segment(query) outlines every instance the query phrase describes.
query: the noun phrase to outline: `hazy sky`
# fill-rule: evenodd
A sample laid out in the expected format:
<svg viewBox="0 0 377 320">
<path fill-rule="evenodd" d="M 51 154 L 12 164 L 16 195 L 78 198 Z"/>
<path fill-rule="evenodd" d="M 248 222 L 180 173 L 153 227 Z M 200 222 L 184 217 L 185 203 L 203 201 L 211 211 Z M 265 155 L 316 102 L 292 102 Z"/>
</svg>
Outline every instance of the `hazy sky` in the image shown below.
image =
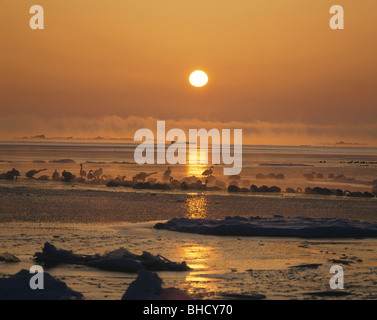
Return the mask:
<svg viewBox="0 0 377 320">
<path fill-rule="evenodd" d="M 125 136 L 131 136 L 139 125 L 153 125 L 155 119 L 166 120 L 170 126 L 217 126 L 226 128 L 232 125 L 245 129 L 251 144 L 296 144 L 334 142 L 339 140 L 377 145 L 377 1 L 281 0 L 137 0 L 130 1 L 110 0 L 105 1 L 93 0 L 0 0 L 0 139 L 39 134 L 58 136 Z M 42 5 L 45 11 L 45 30 L 34 31 L 29 28 L 29 10 L 32 4 Z M 335 4 L 343 5 L 345 12 L 345 30 L 335 31 L 329 28 L 329 8 Z M 188 78 L 191 71 L 201 69 L 208 73 L 209 85 L 199 89 L 189 85 Z"/>
</svg>

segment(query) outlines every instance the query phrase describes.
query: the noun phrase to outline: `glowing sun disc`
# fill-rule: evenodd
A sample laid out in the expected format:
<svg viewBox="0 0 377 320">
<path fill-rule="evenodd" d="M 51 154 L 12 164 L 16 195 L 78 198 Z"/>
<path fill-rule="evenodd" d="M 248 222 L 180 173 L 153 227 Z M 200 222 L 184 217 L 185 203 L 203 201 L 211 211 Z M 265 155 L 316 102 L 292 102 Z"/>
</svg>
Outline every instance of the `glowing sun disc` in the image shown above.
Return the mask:
<svg viewBox="0 0 377 320">
<path fill-rule="evenodd" d="M 192 72 L 189 78 L 189 81 L 191 85 L 197 87 L 201 87 L 205 86 L 208 82 L 208 77 L 206 73 L 200 70 L 195 70 L 197 71 Z"/>
</svg>

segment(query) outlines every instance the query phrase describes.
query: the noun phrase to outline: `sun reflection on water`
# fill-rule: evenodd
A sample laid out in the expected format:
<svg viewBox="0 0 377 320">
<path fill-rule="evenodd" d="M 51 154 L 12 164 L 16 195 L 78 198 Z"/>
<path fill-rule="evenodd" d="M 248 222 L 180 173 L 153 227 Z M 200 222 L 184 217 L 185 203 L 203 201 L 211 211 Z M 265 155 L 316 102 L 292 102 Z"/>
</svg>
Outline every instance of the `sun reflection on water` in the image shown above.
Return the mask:
<svg viewBox="0 0 377 320">
<path fill-rule="evenodd" d="M 213 269 L 213 265 L 209 263 L 220 259 L 218 251 L 214 247 L 210 246 L 206 246 L 196 243 L 188 243 L 180 248 L 181 252 L 181 255 L 188 264 L 193 270 L 186 277 L 187 288 L 185 288 L 189 294 L 199 294 L 208 295 L 208 293 L 215 293 L 218 289 L 218 281 L 212 278 L 207 278 L 204 274 L 211 273 Z"/>
<path fill-rule="evenodd" d="M 190 148 L 188 149 L 187 158 L 187 172 L 188 176 L 192 176 L 201 177 L 202 172 L 206 169 L 207 165 L 211 159 L 210 159 L 208 151 L 209 150 L 205 148 L 201 149 L 198 145 L 197 148 L 192 149 Z"/>
<path fill-rule="evenodd" d="M 193 219 L 203 219 L 207 217 L 207 205 L 208 205 L 206 196 L 193 194 L 193 195 L 189 196 L 186 201 L 186 207 L 187 211 L 185 215 L 186 218 Z"/>
</svg>

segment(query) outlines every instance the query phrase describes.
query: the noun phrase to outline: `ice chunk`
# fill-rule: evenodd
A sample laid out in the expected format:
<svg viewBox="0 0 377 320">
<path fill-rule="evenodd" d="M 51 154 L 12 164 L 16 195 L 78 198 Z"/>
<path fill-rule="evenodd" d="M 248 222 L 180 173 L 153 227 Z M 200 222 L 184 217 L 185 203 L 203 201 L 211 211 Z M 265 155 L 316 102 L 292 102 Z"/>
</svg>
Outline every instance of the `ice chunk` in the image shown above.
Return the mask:
<svg viewBox="0 0 377 320">
<path fill-rule="evenodd" d="M 123 296 L 121 300 L 192 300 L 192 297 L 185 292 L 179 289 L 175 288 L 168 288 L 164 289 L 162 288 L 163 280 L 155 273 L 150 272 L 145 270 L 140 270 L 137 279 L 131 283 L 129 287 Z"/>
<path fill-rule="evenodd" d="M 131 272 L 136 272 L 141 269 L 145 269 L 153 271 L 187 271 L 191 269 L 183 262 L 180 263 L 171 261 L 159 255 L 153 255 L 149 252 L 145 252 L 141 255 L 134 254 L 123 248 L 118 249 L 101 255 L 83 255 L 75 254 L 71 251 L 62 249 L 58 249 L 50 243 L 46 242 L 42 251 L 43 252 L 36 252 L 34 256 L 36 261 L 50 267 L 55 266 L 60 263 L 86 265 L 104 270 L 112 271 Z"/>
</svg>

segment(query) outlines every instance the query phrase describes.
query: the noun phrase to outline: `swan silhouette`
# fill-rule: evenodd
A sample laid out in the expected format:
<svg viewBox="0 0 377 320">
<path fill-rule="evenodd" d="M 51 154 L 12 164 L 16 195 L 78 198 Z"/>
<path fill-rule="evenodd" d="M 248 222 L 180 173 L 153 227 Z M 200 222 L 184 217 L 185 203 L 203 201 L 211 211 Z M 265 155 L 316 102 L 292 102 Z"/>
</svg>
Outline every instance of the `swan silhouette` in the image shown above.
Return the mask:
<svg viewBox="0 0 377 320">
<path fill-rule="evenodd" d="M 66 171 L 65 169 L 62 174 L 63 178 L 63 181 L 67 182 L 70 181 L 74 180 L 77 177 L 71 173 Z"/>
<path fill-rule="evenodd" d="M 12 170 L 5 173 L 0 174 L 0 180 L 13 180 L 15 178 L 17 181 L 17 177 L 20 176 L 20 172 L 14 168 Z"/>
<path fill-rule="evenodd" d="M 39 170 L 32 170 L 28 171 L 25 175 L 27 175 L 25 176 L 31 179 L 35 179 L 34 176 L 40 172 L 48 170 L 46 169 L 41 169 Z"/>
<path fill-rule="evenodd" d="M 171 175 L 172 172 L 171 167 L 167 167 L 169 168 L 164 172 L 163 178 L 167 180 L 168 179 L 170 179 Z"/>
<path fill-rule="evenodd" d="M 208 169 L 206 170 L 201 174 L 204 176 L 208 176 L 212 174 L 214 172 L 211 170 L 215 168 L 212 166 Z"/>
<path fill-rule="evenodd" d="M 36 179 L 36 180 L 43 181 L 48 181 L 49 180 L 49 176 L 47 175 L 43 175 L 37 178 Z"/>
<path fill-rule="evenodd" d="M 103 169 L 101 168 L 98 169 L 93 172 L 93 175 L 98 178 L 103 175 Z"/>
<path fill-rule="evenodd" d="M 52 178 L 54 181 L 58 181 L 60 179 L 60 175 L 58 171 L 55 169 L 54 174 L 53 172 Z"/>
<path fill-rule="evenodd" d="M 80 165 L 80 176 L 86 178 L 87 176 L 86 172 L 87 171 L 83 170 L 83 166 L 81 162 Z"/>
<path fill-rule="evenodd" d="M 175 189 L 179 189 L 181 186 L 181 182 L 179 180 L 175 179 L 172 177 L 170 177 L 170 185 Z"/>
<path fill-rule="evenodd" d="M 94 179 L 95 177 L 93 173 L 93 170 L 90 170 L 87 176 L 87 179 L 90 180 Z"/>
<path fill-rule="evenodd" d="M 157 172 L 149 173 L 141 172 L 137 174 L 137 175 L 133 177 L 133 181 L 140 181 L 144 182 L 146 178 L 150 176 L 150 175 L 157 174 Z"/>
</svg>

